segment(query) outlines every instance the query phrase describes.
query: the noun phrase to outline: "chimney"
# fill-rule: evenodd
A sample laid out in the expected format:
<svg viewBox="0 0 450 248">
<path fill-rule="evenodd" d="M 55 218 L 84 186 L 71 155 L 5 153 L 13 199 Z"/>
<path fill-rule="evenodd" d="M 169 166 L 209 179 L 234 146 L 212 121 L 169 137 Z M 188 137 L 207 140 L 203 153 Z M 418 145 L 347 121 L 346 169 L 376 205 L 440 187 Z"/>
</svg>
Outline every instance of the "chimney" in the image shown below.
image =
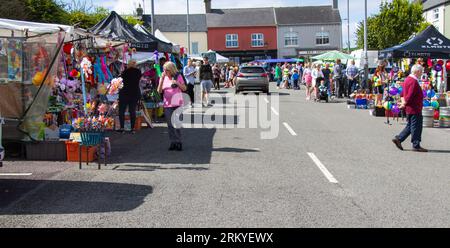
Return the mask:
<svg viewBox="0 0 450 248">
<path fill-rule="evenodd" d="M 333 0 L 333 9 L 338 9 L 338 0 Z"/>
<path fill-rule="evenodd" d="M 210 13 L 212 12 L 211 9 L 211 0 L 204 0 L 206 13 Z"/>
</svg>

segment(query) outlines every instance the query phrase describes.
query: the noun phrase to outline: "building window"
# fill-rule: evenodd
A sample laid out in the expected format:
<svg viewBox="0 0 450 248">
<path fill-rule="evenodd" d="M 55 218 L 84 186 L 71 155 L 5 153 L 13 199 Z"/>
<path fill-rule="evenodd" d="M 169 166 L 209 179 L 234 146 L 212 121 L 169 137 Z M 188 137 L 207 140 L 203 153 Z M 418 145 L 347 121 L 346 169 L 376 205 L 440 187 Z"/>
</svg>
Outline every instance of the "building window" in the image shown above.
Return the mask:
<svg viewBox="0 0 450 248">
<path fill-rule="evenodd" d="M 285 33 L 284 37 L 285 41 L 285 45 L 286 47 L 293 46 L 298 46 L 298 34 L 294 32 L 287 32 L 289 33 Z"/>
<path fill-rule="evenodd" d="M 437 8 L 433 10 L 433 16 L 434 20 L 438 20 L 439 18 L 439 8 Z"/>
<path fill-rule="evenodd" d="M 192 53 L 190 54 L 199 54 L 199 43 L 197 42 L 192 42 Z"/>
<path fill-rule="evenodd" d="M 316 45 L 329 45 L 329 33 L 327 32 L 319 32 L 321 33 L 316 33 Z"/>
<path fill-rule="evenodd" d="M 261 33 L 254 33 L 256 34 L 252 34 L 251 37 L 252 43 L 252 47 L 263 47 L 264 45 L 264 35 Z"/>
<path fill-rule="evenodd" d="M 238 45 L 238 35 L 236 34 L 227 34 L 226 37 L 226 47 L 229 48 L 234 48 L 238 47 L 239 43 Z"/>
</svg>

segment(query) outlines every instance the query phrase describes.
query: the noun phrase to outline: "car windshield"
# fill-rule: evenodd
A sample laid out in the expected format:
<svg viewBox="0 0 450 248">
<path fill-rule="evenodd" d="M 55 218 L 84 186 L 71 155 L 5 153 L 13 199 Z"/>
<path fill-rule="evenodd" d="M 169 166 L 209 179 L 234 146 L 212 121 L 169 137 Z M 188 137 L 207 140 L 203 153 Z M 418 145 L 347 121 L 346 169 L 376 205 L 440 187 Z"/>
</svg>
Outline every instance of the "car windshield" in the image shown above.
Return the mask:
<svg viewBox="0 0 450 248">
<path fill-rule="evenodd" d="M 240 72 L 243 73 L 265 73 L 265 70 L 261 67 L 243 67 Z"/>
</svg>

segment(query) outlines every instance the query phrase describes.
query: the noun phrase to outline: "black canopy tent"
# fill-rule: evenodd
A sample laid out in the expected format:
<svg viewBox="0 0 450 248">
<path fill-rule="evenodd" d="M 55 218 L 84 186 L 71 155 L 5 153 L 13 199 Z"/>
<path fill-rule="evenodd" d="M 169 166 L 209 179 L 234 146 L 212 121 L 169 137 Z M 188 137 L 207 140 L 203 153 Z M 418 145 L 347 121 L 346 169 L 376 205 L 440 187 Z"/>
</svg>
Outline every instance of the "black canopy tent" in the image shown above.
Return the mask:
<svg viewBox="0 0 450 248">
<path fill-rule="evenodd" d="M 142 33 L 137 30 L 113 10 L 110 15 L 98 23 L 93 27 L 88 30 L 96 35 L 113 40 L 123 40 L 131 43 L 131 47 L 136 49 L 137 51 L 148 52 L 152 52 L 156 51 L 161 52 L 172 52 L 172 44 L 164 42 L 160 40 L 151 34 Z"/>
<path fill-rule="evenodd" d="M 409 40 L 401 44 L 384 50 L 380 52 L 379 57 L 381 59 L 387 59 L 412 58 L 419 58 L 442 59 L 450 59 L 450 40 L 442 34 L 431 24 L 429 27 Z"/>
</svg>

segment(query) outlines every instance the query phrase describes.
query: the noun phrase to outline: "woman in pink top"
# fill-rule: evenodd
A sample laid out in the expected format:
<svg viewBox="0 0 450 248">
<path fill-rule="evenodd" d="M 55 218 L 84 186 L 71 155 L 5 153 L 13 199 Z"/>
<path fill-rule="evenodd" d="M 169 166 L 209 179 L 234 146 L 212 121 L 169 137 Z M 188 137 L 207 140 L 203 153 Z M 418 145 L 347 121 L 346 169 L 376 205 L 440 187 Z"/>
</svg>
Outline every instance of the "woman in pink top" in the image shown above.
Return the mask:
<svg viewBox="0 0 450 248">
<path fill-rule="evenodd" d="M 313 78 L 312 77 L 312 71 L 309 63 L 308 62 L 305 66 L 305 67 L 303 75 L 303 81 L 305 82 L 306 88 L 306 100 L 310 100 L 311 96 L 312 82 Z"/>
<path fill-rule="evenodd" d="M 182 151 L 181 129 L 174 126 L 172 121 L 172 117 L 176 110 L 184 105 L 183 96 L 183 91 L 186 91 L 187 88 L 185 84 L 181 74 L 179 73 L 175 64 L 171 62 L 166 62 L 164 65 L 164 72 L 161 77 L 158 88 L 158 92 L 163 95 L 165 116 L 168 127 L 169 138 L 171 143 L 169 150 L 171 151 L 175 150 Z"/>
</svg>

